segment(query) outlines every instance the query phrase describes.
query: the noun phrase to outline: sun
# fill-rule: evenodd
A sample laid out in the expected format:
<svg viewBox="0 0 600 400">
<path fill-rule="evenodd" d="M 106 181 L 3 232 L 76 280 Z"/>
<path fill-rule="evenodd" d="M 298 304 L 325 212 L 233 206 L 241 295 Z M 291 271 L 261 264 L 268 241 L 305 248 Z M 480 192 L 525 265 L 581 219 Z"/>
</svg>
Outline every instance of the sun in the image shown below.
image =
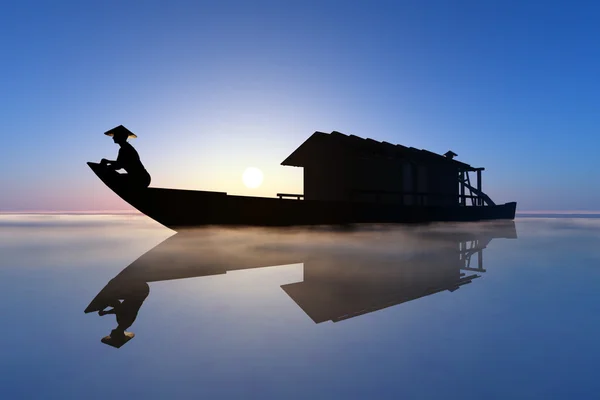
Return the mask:
<svg viewBox="0 0 600 400">
<path fill-rule="evenodd" d="M 259 187 L 262 183 L 263 179 L 263 175 L 261 171 L 257 168 L 253 167 L 248 167 L 244 172 L 242 176 L 242 180 L 246 187 L 254 189 Z"/>
</svg>

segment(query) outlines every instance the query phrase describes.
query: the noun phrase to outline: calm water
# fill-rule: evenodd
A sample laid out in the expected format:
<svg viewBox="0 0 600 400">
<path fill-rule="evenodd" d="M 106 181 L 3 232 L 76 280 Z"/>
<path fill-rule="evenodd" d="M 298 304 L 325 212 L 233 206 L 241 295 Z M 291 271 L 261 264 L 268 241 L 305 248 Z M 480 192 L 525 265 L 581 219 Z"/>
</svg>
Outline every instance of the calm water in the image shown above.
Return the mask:
<svg viewBox="0 0 600 400">
<path fill-rule="evenodd" d="M 22 216 L 0 215 L 0 302 L 3 344 L 0 350 L 0 398 L 113 399 L 117 398 L 412 399 L 596 399 L 600 390 L 597 367 L 600 361 L 600 220 L 591 218 L 520 218 L 513 224 L 457 224 L 404 228 L 374 225 L 343 231 L 322 228 L 307 230 L 197 230 L 177 234 L 140 216 Z M 97 310 L 111 310 L 114 305 L 123 328 L 136 336 L 119 349 L 100 341 L 119 325 L 114 314 L 99 316 Z M 119 345 L 117 332 L 107 342 Z"/>
</svg>

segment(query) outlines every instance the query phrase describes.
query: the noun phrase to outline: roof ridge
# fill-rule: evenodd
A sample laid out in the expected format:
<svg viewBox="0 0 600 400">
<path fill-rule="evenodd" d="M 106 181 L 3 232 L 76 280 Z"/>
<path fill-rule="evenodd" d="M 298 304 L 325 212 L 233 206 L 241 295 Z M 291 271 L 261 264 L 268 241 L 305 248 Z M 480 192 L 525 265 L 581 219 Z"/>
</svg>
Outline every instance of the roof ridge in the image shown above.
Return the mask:
<svg viewBox="0 0 600 400">
<path fill-rule="evenodd" d="M 303 146 L 314 136 L 335 138 L 351 145 L 359 151 L 363 151 L 374 155 L 387 156 L 402 156 L 403 154 L 409 157 L 425 157 L 424 162 L 428 159 L 432 162 L 448 163 L 467 168 L 474 168 L 470 165 L 465 163 L 425 149 L 420 149 L 413 147 L 408 147 L 401 144 L 395 144 L 384 141 L 379 141 L 369 137 L 365 138 L 357 136 L 353 134 L 345 134 L 335 130 L 330 133 L 316 131 L 281 164 L 286 165 L 291 165 L 288 164 L 299 149 Z"/>
</svg>

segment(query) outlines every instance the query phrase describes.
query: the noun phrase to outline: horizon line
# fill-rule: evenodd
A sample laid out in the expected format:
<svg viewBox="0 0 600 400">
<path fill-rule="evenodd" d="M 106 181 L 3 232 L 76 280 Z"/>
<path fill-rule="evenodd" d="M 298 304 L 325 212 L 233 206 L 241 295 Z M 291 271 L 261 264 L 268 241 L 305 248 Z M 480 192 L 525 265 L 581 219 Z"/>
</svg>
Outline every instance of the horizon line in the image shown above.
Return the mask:
<svg viewBox="0 0 600 400">
<path fill-rule="evenodd" d="M 600 210 L 592 210 L 594 211 L 586 210 L 533 210 L 531 211 L 516 211 L 516 214 L 591 214 L 589 215 L 596 214 L 600 214 Z"/>
<path fill-rule="evenodd" d="M 107 210 L 85 211 L 43 211 L 39 210 L 33 211 L 27 210 L 25 211 L 0 211 L 0 215 L 119 215 L 136 214 L 145 215 L 137 210 Z"/>
<path fill-rule="evenodd" d="M 0 215 L 44 215 L 42 214 L 51 215 L 122 215 L 133 214 L 146 215 L 135 209 L 133 210 L 89 210 L 85 211 L 77 210 L 62 210 L 58 211 L 54 210 L 37 210 L 7 211 L 0 211 Z M 567 215 L 574 214 L 583 214 L 587 215 L 600 214 L 600 210 L 592 210 L 594 211 L 586 210 L 528 210 L 526 211 L 516 211 L 516 214 L 550 214 L 554 215 L 567 214 Z"/>
</svg>

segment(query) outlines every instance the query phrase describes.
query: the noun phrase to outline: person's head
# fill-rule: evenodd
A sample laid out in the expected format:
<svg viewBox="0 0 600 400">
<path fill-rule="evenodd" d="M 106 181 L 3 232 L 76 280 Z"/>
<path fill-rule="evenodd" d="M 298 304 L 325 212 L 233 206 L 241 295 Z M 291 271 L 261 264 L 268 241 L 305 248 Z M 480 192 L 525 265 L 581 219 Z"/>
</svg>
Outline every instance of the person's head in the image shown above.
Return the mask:
<svg viewBox="0 0 600 400">
<path fill-rule="evenodd" d="M 128 138 L 128 134 L 124 132 L 118 132 L 113 135 L 113 139 L 114 143 L 121 144 L 122 144 L 126 142 Z"/>
</svg>

